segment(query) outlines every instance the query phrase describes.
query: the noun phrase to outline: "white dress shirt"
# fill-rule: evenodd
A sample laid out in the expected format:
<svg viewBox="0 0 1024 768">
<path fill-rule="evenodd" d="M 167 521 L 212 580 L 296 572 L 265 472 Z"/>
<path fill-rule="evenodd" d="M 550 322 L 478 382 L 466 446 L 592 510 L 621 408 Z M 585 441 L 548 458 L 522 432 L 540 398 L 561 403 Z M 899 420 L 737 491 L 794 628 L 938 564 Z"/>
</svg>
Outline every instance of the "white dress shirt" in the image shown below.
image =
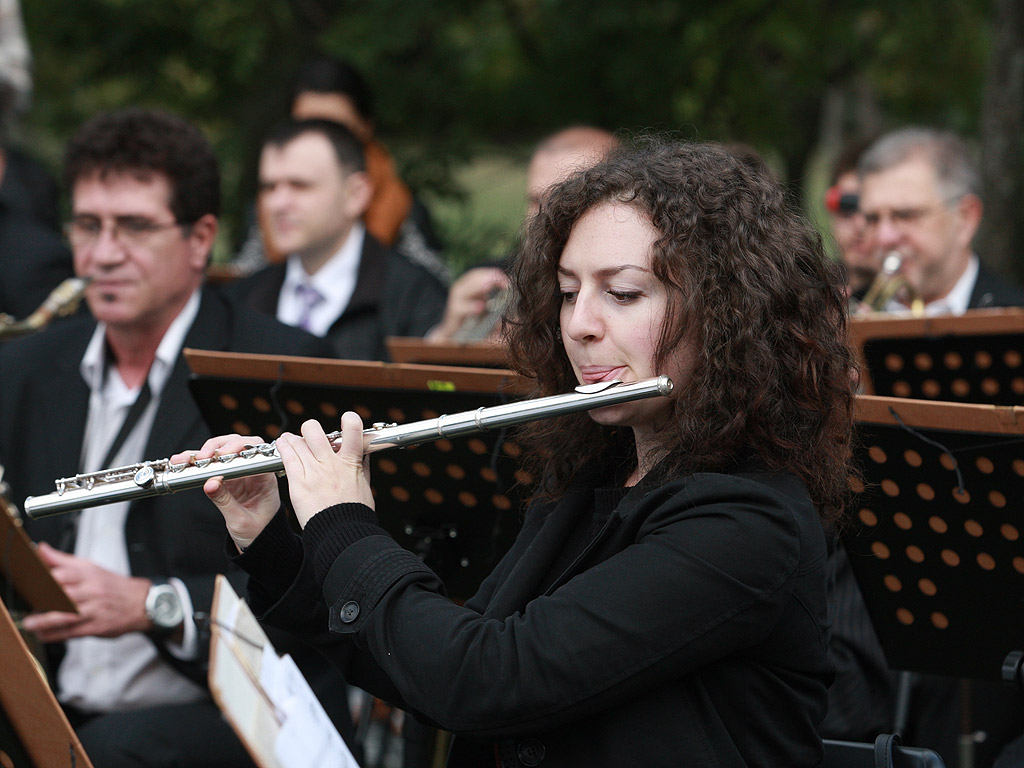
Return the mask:
<svg viewBox="0 0 1024 768">
<path fill-rule="evenodd" d="M 206 690 L 174 670 L 159 654 L 150 639 L 140 632 L 131 632 L 116 638 L 83 637 L 67 641 L 67 652 L 57 672 L 60 700 L 85 712 L 105 712 L 193 701 L 207 697 Z M 105 325 L 101 323 L 96 329 L 80 364 L 81 373 L 90 389 L 89 410 L 82 452 L 82 469 L 88 473 L 109 467 L 100 466 L 142 386 L 129 389 L 115 369 L 107 367 L 105 348 Z M 184 338 L 199 311 L 199 292 L 194 293 L 162 338 L 147 378 L 153 396 L 109 466 L 123 466 L 158 457 L 143 456 L 163 390 L 180 353 Z M 74 553 L 120 575 L 131 575 L 124 528 L 130 502 L 124 501 L 80 512 Z M 169 579 L 181 598 L 186 616 L 184 641 L 178 647 L 169 642 L 166 647 L 181 658 L 194 658 L 197 650 L 197 632 L 192 619 L 192 605 L 188 591 L 179 579 Z"/>
<path fill-rule="evenodd" d="M 339 251 L 311 276 L 307 274 L 298 255 L 294 254 L 288 256 L 284 281 L 280 292 L 276 315 L 278 320 L 288 325 L 299 326 L 305 306 L 295 287 L 301 284 L 310 285 L 325 298 L 313 309 L 309 318 L 308 331 L 323 338 L 348 305 L 354 292 L 365 236 L 365 228 L 362 223 L 356 222 Z"/>
<path fill-rule="evenodd" d="M 963 315 L 968 309 L 971 294 L 978 277 L 979 267 L 979 260 L 976 254 L 971 254 L 967 266 L 956 283 L 946 296 L 924 305 L 924 315 L 929 317 L 940 315 Z M 892 299 L 886 307 L 886 312 L 906 312 L 910 309 L 902 303 Z"/>
</svg>

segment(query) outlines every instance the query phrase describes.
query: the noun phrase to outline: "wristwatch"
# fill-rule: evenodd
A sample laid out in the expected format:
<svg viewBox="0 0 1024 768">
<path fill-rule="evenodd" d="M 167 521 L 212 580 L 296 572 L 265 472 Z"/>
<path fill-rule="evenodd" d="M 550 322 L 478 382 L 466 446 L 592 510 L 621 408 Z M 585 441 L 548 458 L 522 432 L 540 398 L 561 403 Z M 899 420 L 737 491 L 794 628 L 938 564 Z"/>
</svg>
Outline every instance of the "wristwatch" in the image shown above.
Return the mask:
<svg viewBox="0 0 1024 768">
<path fill-rule="evenodd" d="M 183 606 L 175 588 L 166 582 L 154 582 L 148 591 L 145 603 L 145 610 L 147 617 L 153 625 L 153 633 L 160 635 L 170 634 L 180 626 L 184 618 Z"/>
</svg>

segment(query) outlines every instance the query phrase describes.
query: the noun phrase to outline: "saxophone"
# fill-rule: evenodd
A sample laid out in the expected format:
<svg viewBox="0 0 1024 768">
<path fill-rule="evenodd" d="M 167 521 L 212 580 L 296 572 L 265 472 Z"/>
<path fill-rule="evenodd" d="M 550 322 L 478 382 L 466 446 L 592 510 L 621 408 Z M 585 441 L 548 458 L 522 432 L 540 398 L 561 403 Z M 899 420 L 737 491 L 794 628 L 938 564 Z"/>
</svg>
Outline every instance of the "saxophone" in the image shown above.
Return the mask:
<svg viewBox="0 0 1024 768">
<path fill-rule="evenodd" d="M 5 313 L 0 313 L 0 342 L 33 333 L 44 328 L 56 317 L 70 315 L 76 311 L 90 279 L 73 277 L 66 279 L 54 289 L 37 309 L 24 319 L 19 321 Z"/>
<path fill-rule="evenodd" d="M 871 312 L 882 312 L 892 299 L 899 299 L 907 305 L 914 316 L 924 315 L 924 302 L 900 272 L 904 256 L 896 250 L 886 255 L 880 269 L 860 303 L 860 307 Z"/>
</svg>

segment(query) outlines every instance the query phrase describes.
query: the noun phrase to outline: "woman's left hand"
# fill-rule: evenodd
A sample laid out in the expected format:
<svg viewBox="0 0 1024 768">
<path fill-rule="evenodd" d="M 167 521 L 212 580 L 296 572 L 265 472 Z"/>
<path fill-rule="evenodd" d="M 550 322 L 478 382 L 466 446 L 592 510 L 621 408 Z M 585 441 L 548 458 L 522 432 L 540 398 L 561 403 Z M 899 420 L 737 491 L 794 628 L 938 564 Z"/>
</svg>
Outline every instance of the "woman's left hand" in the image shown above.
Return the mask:
<svg viewBox="0 0 1024 768">
<path fill-rule="evenodd" d="M 316 420 L 308 420 L 301 425 L 301 437 L 286 433 L 277 438 L 276 446 L 283 462 L 288 481 L 289 495 L 300 525 L 304 527 L 313 516 L 325 508 L 344 502 L 359 502 L 373 509 L 374 502 L 369 483 L 368 459 L 364 452 L 363 423 L 355 412 L 345 412 L 341 419 L 342 445 L 336 453 L 322 427 Z"/>
<path fill-rule="evenodd" d="M 280 498 L 274 473 L 266 473 L 229 480 L 220 475 L 206 480 L 203 487 L 205 493 L 222 513 L 229 534 L 241 552 L 248 547 L 275 515 L 280 507 Z M 199 451 L 179 453 L 169 458 L 171 464 L 191 464 L 198 460 L 231 454 L 237 454 L 246 449 L 264 442 L 261 437 L 245 437 L 233 434 L 209 439 Z"/>
</svg>

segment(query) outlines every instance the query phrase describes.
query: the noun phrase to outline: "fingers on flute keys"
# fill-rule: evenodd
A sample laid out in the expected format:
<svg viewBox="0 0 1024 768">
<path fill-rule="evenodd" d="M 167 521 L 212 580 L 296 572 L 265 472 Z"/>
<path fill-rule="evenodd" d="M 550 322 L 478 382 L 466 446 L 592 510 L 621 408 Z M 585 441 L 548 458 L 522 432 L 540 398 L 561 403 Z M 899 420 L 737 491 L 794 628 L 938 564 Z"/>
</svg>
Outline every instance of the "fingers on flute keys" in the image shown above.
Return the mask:
<svg viewBox="0 0 1024 768">
<path fill-rule="evenodd" d="M 201 448 L 183 451 L 172 456 L 169 460 L 172 465 L 194 465 L 198 461 L 236 454 L 251 447 L 265 442 L 260 436 L 244 436 L 236 434 L 230 434 L 211 438 L 205 442 Z"/>
</svg>

